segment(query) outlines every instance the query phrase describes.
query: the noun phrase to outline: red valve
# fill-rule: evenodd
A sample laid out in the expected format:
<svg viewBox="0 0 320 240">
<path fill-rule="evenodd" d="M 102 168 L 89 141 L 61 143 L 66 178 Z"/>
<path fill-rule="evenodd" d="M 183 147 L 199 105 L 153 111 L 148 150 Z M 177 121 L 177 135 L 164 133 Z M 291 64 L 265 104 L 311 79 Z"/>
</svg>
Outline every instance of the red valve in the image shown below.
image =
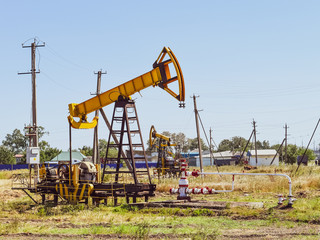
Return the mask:
<svg viewBox="0 0 320 240">
<path fill-rule="evenodd" d="M 197 170 L 194 169 L 194 170 L 191 175 L 195 177 L 198 177 L 199 176 L 199 172 L 201 171 Z"/>
</svg>

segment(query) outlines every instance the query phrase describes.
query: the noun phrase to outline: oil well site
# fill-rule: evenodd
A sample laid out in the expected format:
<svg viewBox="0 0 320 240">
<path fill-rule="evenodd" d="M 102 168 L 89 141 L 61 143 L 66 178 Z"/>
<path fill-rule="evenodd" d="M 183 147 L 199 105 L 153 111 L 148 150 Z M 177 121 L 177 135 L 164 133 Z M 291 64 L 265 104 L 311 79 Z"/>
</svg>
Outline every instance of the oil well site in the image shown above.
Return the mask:
<svg viewBox="0 0 320 240">
<path fill-rule="evenodd" d="M 265 3 L 246 0 L 229 4 L 215 1 L 205 1 L 201 4 L 163 1 L 162 5 L 148 2 L 104 3 L 51 4 L 25 7 L 37 15 L 26 17 L 19 6 L 14 18 L 2 30 L 12 42 L 6 47 L 0 61 L 10 74 L 4 73 L 2 83 L 2 126 L 0 130 L 0 239 L 260 239 L 320 239 L 320 118 L 317 97 L 320 90 L 318 65 L 320 61 L 318 45 L 319 3 L 272 1 Z M 8 2 L 2 16 L 15 12 L 16 5 Z M 37 30 L 26 30 L 30 19 L 38 23 Z"/>
<path fill-rule="evenodd" d="M 168 97 L 172 97 L 177 100 L 179 107 L 185 107 L 185 84 L 182 70 L 176 56 L 169 47 L 164 47 L 152 65 L 152 70 L 106 91 L 100 91 L 102 71 L 97 72 L 97 90 L 96 95 L 80 103 L 69 103 L 69 115 L 66 119 L 69 126 L 69 151 L 61 152 L 49 161 L 41 161 L 41 148 L 39 144 L 39 130 L 37 119 L 36 96 L 36 85 L 35 52 L 37 47 L 45 47 L 45 42 L 40 46 L 35 38 L 30 47 L 32 68 L 30 72 L 32 81 L 32 123 L 24 128 L 28 142 L 25 157 L 26 164 L 17 164 L 21 170 L 14 170 L 14 165 L 2 165 L 10 168 L 1 172 L 2 180 L 1 204 L 3 225 L 1 231 L 2 236 L 14 239 L 43 238 L 49 236 L 54 239 L 69 238 L 135 238 L 139 239 L 186 238 L 198 239 L 261 238 L 298 238 L 302 236 L 314 237 L 318 236 L 319 212 L 317 208 L 320 169 L 315 159 L 308 159 L 307 148 L 297 159 L 297 164 L 287 164 L 287 136 L 276 149 L 257 149 L 256 124 L 253 120 L 253 129 L 248 140 L 244 140 L 240 143 L 241 151 L 213 151 L 214 142 L 210 132 L 210 140 L 207 135 L 197 108 L 196 95 L 193 96 L 197 151 L 184 153 L 180 142 L 173 142 L 170 136 L 157 132 L 156 127 L 151 125 L 147 139 L 150 151 L 155 153 L 152 161 L 145 149 L 145 138 L 141 132 L 136 104 L 131 95 L 152 86 L 168 93 Z M 80 153 L 83 158 L 76 157 L 77 152 L 72 149 L 73 131 L 94 131 L 92 142 L 92 154 L 89 158 Z M 100 124 L 105 124 L 109 130 L 105 156 L 100 156 L 98 132 Z M 201 133 L 204 135 L 210 147 L 207 152 L 201 150 Z M 103 108 L 111 104 L 115 106 L 110 121 Z M 217 221 L 226 222 L 226 229 L 217 226 Z M 178 91 L 174 91 L 169 87 L 176 82 Z M 318 127 L 319 120 L 310 139 L 309 145 Z M 229 224 L 233 225 L 233 220 L 241 225 L 230 228 Z M 250 225 L 262 224 L 258 230 Z M 197 226 L 197 230 L 192 230 L 192 226 Z M 87 115 L 94 113 L 92 119 Z"/>
</svg>

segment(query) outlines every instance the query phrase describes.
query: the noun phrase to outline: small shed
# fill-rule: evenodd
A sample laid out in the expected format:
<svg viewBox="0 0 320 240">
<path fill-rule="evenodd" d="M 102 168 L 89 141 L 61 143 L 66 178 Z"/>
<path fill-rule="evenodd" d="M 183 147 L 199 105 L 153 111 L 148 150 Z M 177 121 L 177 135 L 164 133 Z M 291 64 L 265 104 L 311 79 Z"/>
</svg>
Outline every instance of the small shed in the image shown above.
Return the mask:
<svg viewBox="0 0 320 240">
<path fill-rule="evenodd" d="M 269 166 L 273 159 L 275 157 L 275 158 L 272 164 L 278 166 L 279 164 L 279 155 L 275 149 L 263 149 L 261 150 L 257 150 L 257 163 L 256 160 L 256 155 L 255 150 L 249 150 L 247 153 L 248 161 L 251 166 Z"/>
<path fill-rule="evenodd" d="M 203 154 L 202 156 L 203 166 L 207 166 L 214 165 L 215 161 L 218 166 L 227 165 L 235 165 L 237 158 L 236 160 L 235 155 L 238 154 L 231 151 L 225 151 L 223 152 L 217 152 L 212 154 L 212 158 L 210 155 L 210 153 L 208 154 Z M 190 158 L 189 163 L 190 166 L 194 166 L 199 167 L 200 165 L 200 163 L 199 156 L 194 156 L 196 157 Z M 211 163 L 212 160 L 212 165 Z"/>
<path fill-rule="evenodd" d="M 22 159 L 24 155 L 22 154 L 17 154 L 13 157 L 15 157 L 16 163 L 17 164 L 21 163 L 22 161 Z"/>
</svg>

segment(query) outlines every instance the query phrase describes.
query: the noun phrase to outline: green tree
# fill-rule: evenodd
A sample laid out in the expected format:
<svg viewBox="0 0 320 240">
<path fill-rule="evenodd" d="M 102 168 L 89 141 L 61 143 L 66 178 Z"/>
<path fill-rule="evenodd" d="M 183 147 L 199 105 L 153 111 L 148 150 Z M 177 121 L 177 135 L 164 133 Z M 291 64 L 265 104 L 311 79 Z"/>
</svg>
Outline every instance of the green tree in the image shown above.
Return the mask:
<svg viewBox="0 0 320 240">
<path fill-rule="evenodd" d="M 188 139 L 188 147 L 190 151 L 192 151 L 198 148 L 198 139 L 196 138 L 192 138 L 194 139 Z M 207 145 L 205 144 L 203 139 L 201 137 L 200 139 L 202 151 L 208 150 L 209 149 Z"/>
<path fill-rule="evenodd" d="M 92 148 L 89 146 L 83 146 L 82 148 L 78 148 L 78 149 L 83 155 L 88 156 L 93 156 L 93 148 Z"/>
<path fill-rule="evenodd" d="M 106 139 L 99 139 L 99 150 L 100 158 L 105 158 L 106 156 L 106 152 L 108 143 Z M 116 148 L 112 147 L 113 148 L 109 148 L 108 157 L 111 158 L 116 158 L 118 154 L 118 150 Z M 114 144 L 113 140 L 112 142 L 111 140 L 111 144 Z"/>
<path fill-rule="evenodd" d="M 306 152 L 306 154 L 305 154 L 308 158 L 308 160 L 312 160 L 316 159 L 316 156 L 314 152 L 310 149 L 309 148 Z M 306 149 L 307 148 L 300 147 L 299 146 L 298 151 L 297 157 L 300 156 L 302 157 Z M 297 158 L 296 161 L 297 163 Z"/>
<path fill-rule="evenodd" d="M 248 141 L 244 138 L 239 136 L 236 136 L 232 138 L 232 144 L 233 142 L 232 149 L 234 151 L 243 151 L 245 149 L 247 142 Z"/>
<path fill-rule="evenodd" d="M 222 140 L 219 145 L 218 147 L 218 151 L 243 151 L 247 143 L 247 141 L 245 138 L 238 136 L 233 136 L 231 140 L 227 139 Z M 246 150 L 251 147 L 251 144 L 248 144 L 248 146 Z"/>
<path fill-rule="evenodd" d="M 170 137 L 170 138 L 172 142 L 177 144 L 178 146 L 179 144 L 182 152 L 186 152 L 188 151 L 189 143 L 188 145 L 188 140 L 185 135 L 184 133 L 178 132 L 180 133 L 175 134 L 177 133 L 172 133 Z"/>
<path fill-rule="evenodd" d="M 14 164 L 15 162 L 14 154 L 10 149 L 5 146 L 0 146 L 0 164 Z"/>
<path fill-rule="evenodd" d="M 293 144 L 288 144 L 287 149 L 287 161 L 285 158 L 285 149 L 283 145 L 282 150 L 280 148 L 279 155 L 279 159 L 281 160 L 283 159 L 286 164 L 296 164 L 298 156 L 302 156 L 304 153 L 306 149 L 302 147 L 298 147 L 297 145 Z M 316 156 L 312 150 L 308 149 L 306 153 L 306 155 L 308 158 L 308 160 L 313 160 L 317 157 Z M 276 144 L 276 145 L 271 146 L 271 148 L 278 150 L 280 146 L 280 144 Z"/>
<path fill-rule="evenodd" d="M 49 143 L 45 141 L 41 141 L 39 144 L 40 150 L 40 161 L 43 162 L 49 161 L 51 160 L 59 154 L 61 153 L 61 149 L 60 151 L 59 149 L 50 147 Z"/>
<path fill-rule="evenodd" d="M 187 138 L 184 133 L 178 132 L 180 133 L 170 133 L 169 131 L 165 131 L 161 133 L 161 134 L 165 136 L 170 137 L 170 142 L 176 144 L 180 146 L 180 150 L 183 152 L 188 152 L 189 149 L 191 151 L 198 148 L 198 143 L 197 138 L 191 139 Z M 147 147 L 146 151 L 149 152 L 153 151 L 157 151 L 156 148 L 152 149 L 151 150 L 149 138 L 146 143 Z M 202 150 L 207 150 L 209 149 L 207 145 L 205 143 L 203 139 L 201 139 L 201 144 Z M 157 141 L 155 145 L 159 145 Z M 171 150 L 169 151 L 172 151 L 172 148 L 170 148 Z"/>
<path fill-rule="evenodd" d="M 270 145 L 269 141 L 265 140 L 263 142 L 257 141 L 257 149 L 270 149 L 271 148 Z"/>
<path fill-rule="evenodd" d="M 15 154 L 16 154 L 20 153 L 24 151 L 27 145 L 27 137 L 18 129 L 14 129 L 13 133 L 12 134 L 8 134 L 5 136 L 5 140 L 2 141 L 2 144 Z"/>
<path fill-rule="evenodd" d="M 226 139 L 222 140 L 219 144 L 218 149 L 219 152 L 226 151 L 231 151 L 232 147 L 232 142 L 230 140 Z"/>
<path fill-rule="evenodd" d="M 12 133 L 13 134 L 8 134 L 5 136 L 5 140 L 2 141 L 2 144 L 7 147 L 15 154 L 21 153 L 25 151 L 25 150 L 28 145 L 28 136 L 27 138 L 26 133 L 27 129 L 23 134 L 19 129 L 14 129 Z M 38 135 L 39 141 L 45 135 L 50 133 L 48 132 L 46 132 L 44 128 L 45 127 L 39 126 L 38 129 Z M 40 141 L 39 144 L 40 146 Z"/>
<path fill-rule="evenodd" d="M 23 154 L 22 162 L 26 162 L 26 149 L 28 145 L 28 137 L 24 134 L 18 129 L 15 129 L 12 134 L 7 134 L 5 138 L 2 143 L 6 147 L 14 154 Z M 40 125 L 38 128 L 38 135 L 40 151 L 40 158 L 41 162 L 49 161 L 50 160 L 62 151 L 56 148 L 51 148 L 47 141 L 40 141 L 40 140 L 44 135 L 48 135 L 50 133 L 44 130 L 46 129 Z M 26 133 L 26 128 L 24 133 Z"/>
</svg>

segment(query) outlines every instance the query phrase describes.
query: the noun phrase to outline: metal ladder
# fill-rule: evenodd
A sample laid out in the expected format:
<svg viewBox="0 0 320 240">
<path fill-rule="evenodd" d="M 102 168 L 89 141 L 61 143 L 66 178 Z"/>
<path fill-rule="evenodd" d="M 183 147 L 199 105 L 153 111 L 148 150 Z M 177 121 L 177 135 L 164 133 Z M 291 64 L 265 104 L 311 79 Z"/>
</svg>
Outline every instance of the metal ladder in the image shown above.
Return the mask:
<svg viewBox="0 0 320 240">
<path fill-rule="evenodd" d="M 108 142 L 104 164 L 103 170 L 102 181 L 104 178 L 105 174 L 114 174 L 114 182 L 118 183 L 119 179 L 119 175 L 123 173 L 128 173 L 132 175 L 135 184 L 139 183 L 139 177 L 147 177 L 149 183 L 151 184 L 151 179 L 147 160 L 142 137 L 140 129 L 140 126 L 134 101 L 130 99 L 120 96 L 117 102 L 115 102 L 111 126 L 111 130 L 109 135 Z M 145 162 L 146 166 L 146 170 L 144 169 L 138 170 L 136 167 L 136 162 L 137 160 Z M 112 158 L 107 156 L 111 148 L 118 150 L 117 157 Z M 116 170 L 106 170 L 106 165 L 108 162 L 112 162 L 116 163 Z M 131 164 L 131 167 L 128 167 L 128 170 L 120 170 L 121 163 Z M 119 143 L 111 143 L 111 138 L 112 134 L 116 135 L 119 140 Z M 142 154 L 139 156 L 135 156 L 135 150 Z M 126 153 L 124 157 L 121 153 L 122 151 Z M 132 141 L 136 140 L 135 143 Z"/>
</svg>

